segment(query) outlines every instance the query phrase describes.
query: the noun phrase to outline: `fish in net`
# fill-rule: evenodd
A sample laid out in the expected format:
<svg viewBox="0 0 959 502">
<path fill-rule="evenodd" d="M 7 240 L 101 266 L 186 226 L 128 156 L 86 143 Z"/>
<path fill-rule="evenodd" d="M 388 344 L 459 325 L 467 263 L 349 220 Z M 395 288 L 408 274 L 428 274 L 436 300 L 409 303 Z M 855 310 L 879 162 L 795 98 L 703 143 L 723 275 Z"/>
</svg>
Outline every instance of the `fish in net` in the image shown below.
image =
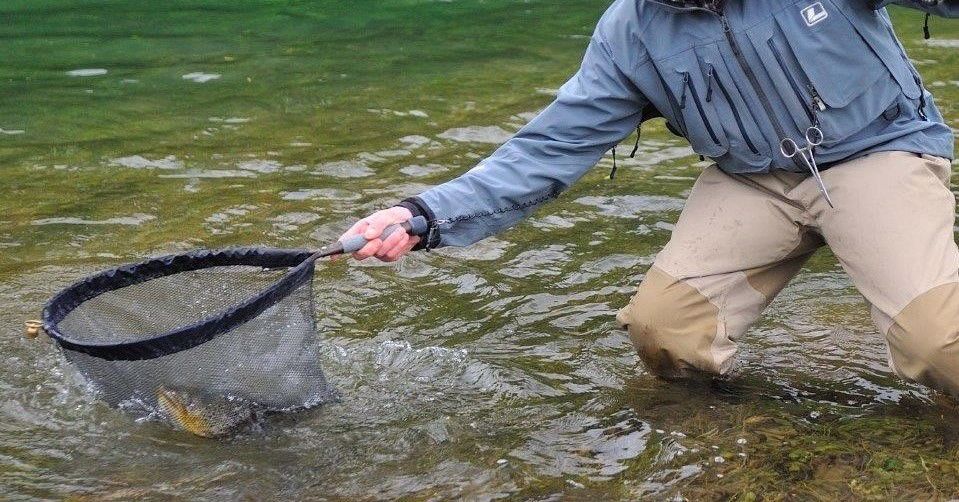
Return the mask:
<svg viewBox="0 0 959 502">
<path fill-rule="evenodd" d="M 225 435 L 267 413 L 300 411 L 329 401 L 336 396 L 321 369 L 313 290 L 315 263 L 321 257 L 358 251 L 367 241 L 360 235 L 317 251 L 253 247 L 198 251 L 160 257 L 104 271 L 86 278 L 60 292 L 47 303 L 43 313 L 43 328 L 106 403 L 140 417 L 158 417 L 193 434 L 212 437 Z M 426 220 L 420 217 L 385 229 L 382 238 L 399 229 L 418 236 L 426 232 Z"/>
</svg>

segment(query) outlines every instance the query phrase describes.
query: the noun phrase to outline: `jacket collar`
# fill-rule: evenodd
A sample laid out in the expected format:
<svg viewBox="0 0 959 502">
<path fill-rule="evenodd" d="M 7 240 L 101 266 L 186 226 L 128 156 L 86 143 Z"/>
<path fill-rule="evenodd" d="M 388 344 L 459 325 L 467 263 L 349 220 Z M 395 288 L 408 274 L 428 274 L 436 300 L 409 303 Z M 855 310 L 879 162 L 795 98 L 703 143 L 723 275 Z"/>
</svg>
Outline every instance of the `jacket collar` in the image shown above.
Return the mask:
<svg viewBox="0 0 959 502">
<path fill-rule="evenodd" d="M 714 12 L 720 12 L 726 0 L 647 0 L 648 2 L 666 7 L 675 10 L 683 12 L 703 11 Z"/>
</svg>

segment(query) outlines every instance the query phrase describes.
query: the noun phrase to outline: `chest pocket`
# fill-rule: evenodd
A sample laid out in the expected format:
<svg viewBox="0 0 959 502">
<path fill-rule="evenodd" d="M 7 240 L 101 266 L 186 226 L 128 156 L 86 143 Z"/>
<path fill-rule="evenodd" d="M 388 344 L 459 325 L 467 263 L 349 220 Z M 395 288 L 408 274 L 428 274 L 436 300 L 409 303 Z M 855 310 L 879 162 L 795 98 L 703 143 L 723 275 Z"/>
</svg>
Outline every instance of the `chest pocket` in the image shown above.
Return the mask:
<svg viewBox="0 0 959 502">
<path fill-rule="evenodd" d="M 841 140 L 856 132 L 881 115 L 902 91 L 883 62 L 850 20 L 832 0 L 804 1 L 793 3 L 775 14 L 773 21 L 749 29 L 746 33 L 800 132 L 818 121 L 828 143 Z"/>
<path fill-rule="evenodd" d="M 680 123 L 684 134 L 696 153 L 712 158 L 717 158 L 729 151 L 729 142 L 711 98 L 707 99 L 708 84 L 702 73 L 694 49 L 689 49 L 679 54 L 654 62 L 672 112 L 680 120 L 673 120 Z"/>
<path fill-rule="evenodd" d="M 769 147 L 757 125 L 757 121 L 743 96 L 737 83 L 741 81 L 733 76 L 726 62 L 728 56 L 724 55 L 716 44 L 697 46 L 696 51 L 701 73 L 706 81 L 706 101 L 713 106 L 719 119 L 719 125 L 723 130 L 728 139 L 731 151 L 735 151 L 738 161 L 756 170 L 763 170 L 769 165 Z"/>
</svg>

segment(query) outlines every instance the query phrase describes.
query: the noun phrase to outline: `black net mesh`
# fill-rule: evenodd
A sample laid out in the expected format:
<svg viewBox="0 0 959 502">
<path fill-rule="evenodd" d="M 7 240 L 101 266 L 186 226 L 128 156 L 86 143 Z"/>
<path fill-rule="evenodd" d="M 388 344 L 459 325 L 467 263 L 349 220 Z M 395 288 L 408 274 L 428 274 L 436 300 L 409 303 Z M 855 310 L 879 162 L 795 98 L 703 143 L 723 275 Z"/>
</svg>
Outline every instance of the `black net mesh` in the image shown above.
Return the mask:
<svg viewBox="0 0 959 502">
<path fill-rule="evenodd" d="M 234 260 L 213 260 L 208 267 L 204 257 L 187 265 L 169 260 L 168 271 L 156 266 L 147 270 L 160 270 L 144 280 L 144 268 L 132 268 L 99 281 L 90 279 L 67 290 L 49 304 L 44 318 L 51 335 L 60 342 L 66 356 L 97 389 L 106 402 L 137 414 L 161 416 L 182 427 L 202 435 L 217 435 L 263 411 L 284 411 L 313 406 L 331 398 L 330 390 L 320 367 L 312 291 L 313 264 L 302 252 L 287 260 L 300 266 L 277 266 L 275 253 L 262 259 L 269 267 L 250 265 L 258 255 L 240 255 Z M 245 316 L 229 318 L 229 314 L 259 294 L 263 310 Z M 298 270 L 300 274 L 291 282 L 290 272 Z M 282 289 L 277 286 L 285 279 L 290 287 Z M 230 261 L 245 262 L 233 266 Z"/>
</svg>

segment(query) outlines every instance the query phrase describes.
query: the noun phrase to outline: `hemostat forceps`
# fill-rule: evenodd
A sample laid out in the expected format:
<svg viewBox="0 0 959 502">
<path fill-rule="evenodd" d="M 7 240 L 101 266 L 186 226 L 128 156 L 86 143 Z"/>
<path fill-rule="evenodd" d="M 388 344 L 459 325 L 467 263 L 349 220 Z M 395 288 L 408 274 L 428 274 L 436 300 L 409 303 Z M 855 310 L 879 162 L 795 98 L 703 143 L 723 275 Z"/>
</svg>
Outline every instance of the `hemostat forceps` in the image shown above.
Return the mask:
<svg viewBox="0 0 959 502">
<path fill-rule="evenodd" d="M 824 138 L 823 132 L 818 126 L 814 125 L 806 129 L 805 134 L 806 146 L 802 148 L 792 139 L 787 137 L 781 140 L 780 145 L 781 153 L 788 158 L 793 158 L 798 155 L 804 161 L 818 185 L 829 206 L 833 208 L 835 207 L 831 199 L 825 186 L 816 162 L 813 150 L 817 146 L 822 145 Z"/>
</svg>

